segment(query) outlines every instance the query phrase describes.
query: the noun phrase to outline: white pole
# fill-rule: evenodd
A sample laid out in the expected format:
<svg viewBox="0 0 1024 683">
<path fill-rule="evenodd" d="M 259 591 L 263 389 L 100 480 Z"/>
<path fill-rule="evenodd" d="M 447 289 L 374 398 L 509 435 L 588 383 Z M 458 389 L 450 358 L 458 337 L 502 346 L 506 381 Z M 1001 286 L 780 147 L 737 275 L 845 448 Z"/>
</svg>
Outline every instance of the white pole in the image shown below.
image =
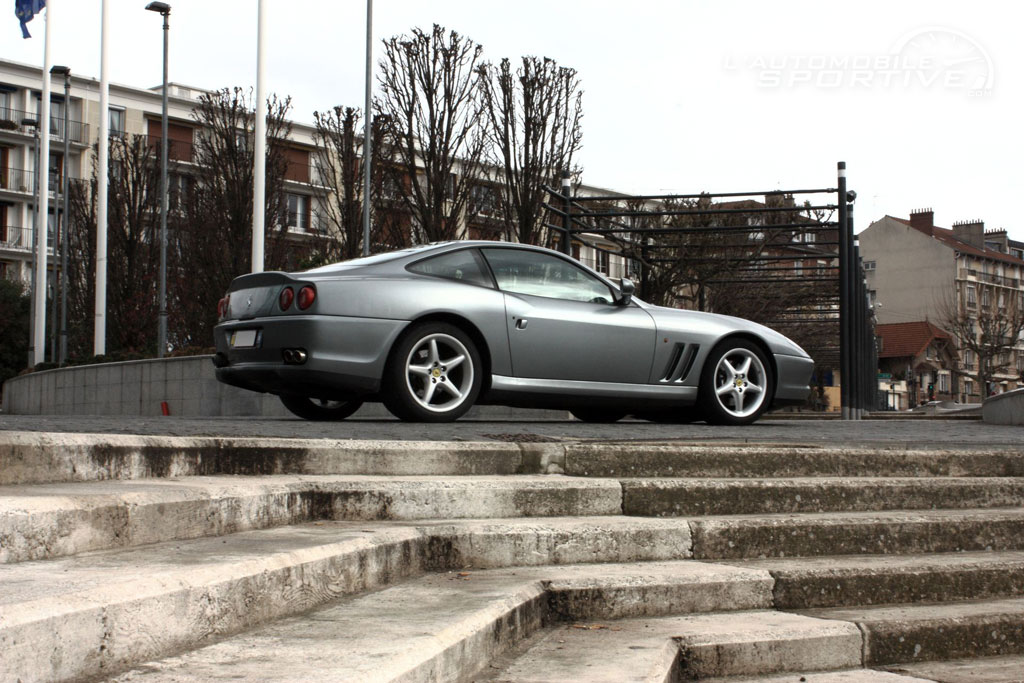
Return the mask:
<svg viewBox="0 0 1024 683">
<path fill-rule="evenodd" d="M 254 141 L 254 173 L 253 222 L 251 270 L 255 273 L 264 271 L 265 196 L 266 146 L 266 126 L 267 108 L 265 86 L 266 1 L 258 0 L 257 64 L 256 97 Z"/>
<path fill-rule="evenodd" d="M 109 33 L 108 0 L 101 0 L 101 34 L 100 128 L 98 138 L 98 162 L 97 173 L 98 177 L 97 200 L 97 241 L 95 293 L 94 355 L 105 354 L 107 266 L 107 219 L 109 132 L 109 99 L 108 54 L 107 41 Z"/>
<path fill-rule="evenodd" d="M 33 274 L 35 279 L 35 313 L 33 333 L 34 364 L 44 362 L 45 351 L 47 272 L 47 259 L 49 171 L 50 109 L 51 79 L 50 74 L 51 65 L 50 47 L 55 0 L 50 0 L 46 9 L 45 20 L 43 83 L 40 106 L 39 127 L 41 134 L 41 147 L 36 172 L 41 173 L 39 177 L 40 197 L 37 208 L 36 248 L 37 252 L 36 269 Z"/>
<path fill-rule="evenodd" d="M 370 205 L 371 197 L 373 113 L 372 108 L 372 21 L 373 9 L 372 0 L 367 0 L 366 19 L 366 44 L 364 125 L 363 166 L 364 172 L 363 195 L 363 244 L 362 255 L 367 256 L 371 253 L 370 232 L 370 220 L 371 216 Z"/>
</svg>

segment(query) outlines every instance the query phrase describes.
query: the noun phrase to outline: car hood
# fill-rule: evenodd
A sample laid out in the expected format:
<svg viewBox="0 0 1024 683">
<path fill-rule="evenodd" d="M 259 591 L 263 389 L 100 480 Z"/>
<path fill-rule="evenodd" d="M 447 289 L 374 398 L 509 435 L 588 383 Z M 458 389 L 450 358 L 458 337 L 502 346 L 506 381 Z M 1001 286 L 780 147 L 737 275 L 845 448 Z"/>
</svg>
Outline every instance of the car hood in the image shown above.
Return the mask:
<svg viewBox="0 0 1024 683">
<path fill-rule="evenodd" d="M 733 316 L 663 307 L 644 303 L 644 308 L 653 318 L 659 332 L 691 332 L 698 330 L 709 337 L 718 338 L 739 332 L 752 334 L 762 339 L 773 353 L 807 358 L 811 358 L 800 346 L 781 333 L 761 324 Z"/>
</svg>

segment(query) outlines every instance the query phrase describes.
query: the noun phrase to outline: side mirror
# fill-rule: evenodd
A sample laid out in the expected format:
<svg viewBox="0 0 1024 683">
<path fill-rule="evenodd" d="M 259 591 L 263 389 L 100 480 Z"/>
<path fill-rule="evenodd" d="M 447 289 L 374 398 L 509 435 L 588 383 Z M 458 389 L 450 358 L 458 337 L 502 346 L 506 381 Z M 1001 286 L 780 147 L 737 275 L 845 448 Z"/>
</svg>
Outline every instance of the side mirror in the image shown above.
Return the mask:
<svg viewBox="0 0 1024 683">
<path fill-rule="evenodd" d="M 622 278 L 620 282 L 620 296 L 616 303 L 621 306 L 628 306 L 631 302 L 635 287 L 634 283 L 629 278 Z"/>
</svg>

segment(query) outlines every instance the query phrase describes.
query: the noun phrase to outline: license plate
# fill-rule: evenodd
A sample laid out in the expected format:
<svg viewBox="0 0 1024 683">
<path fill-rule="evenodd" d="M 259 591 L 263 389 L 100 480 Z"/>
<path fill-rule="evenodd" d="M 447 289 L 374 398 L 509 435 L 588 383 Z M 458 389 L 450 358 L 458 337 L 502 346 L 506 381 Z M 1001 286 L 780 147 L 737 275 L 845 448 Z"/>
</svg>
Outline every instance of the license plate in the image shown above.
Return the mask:
<svg viewBox="0 0 1024 683">
<path fill-rule="evenodd" d="M 252 347 L 256 345 L 257 331 L 255 330 L 236 330 L 231 333 L 230 340 L 230 346 L 233 348 L 241 348 Z"/>
</svg>

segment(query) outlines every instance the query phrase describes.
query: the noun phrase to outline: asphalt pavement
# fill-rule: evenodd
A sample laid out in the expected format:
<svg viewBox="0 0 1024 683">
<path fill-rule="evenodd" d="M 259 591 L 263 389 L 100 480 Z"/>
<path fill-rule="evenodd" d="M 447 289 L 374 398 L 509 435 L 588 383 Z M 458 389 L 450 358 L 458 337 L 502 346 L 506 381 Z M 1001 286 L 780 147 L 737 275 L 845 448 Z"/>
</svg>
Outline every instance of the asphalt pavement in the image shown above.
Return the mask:
<svg viewBox="0 0 1024 683">
<path fill-rule="evenodd" d="M 855 421 L 808 419 L 764 419 L 749 427 L 710 426 L 702 423 L 683 425 L 662 425 L 630 419 L 611 424 L 588 424 L 573 420 L 502 419 L 467 419 L 445 424 L 404 423 L 394 419 L 351 419 L 339 422 L 310 422 L 295 418 L 226 417 L 197 418 L 159 417 L 23 415 L 0 415 L 0 431 L 20 431 L 152 435 L 355 439 L 362 440 L 468 441 L 645 441 L 819 444 L 836 446 L 877 445 L 889 448 L 972 448 L 991 447 L 1024 449 L 1024 427 L 994 425 L 963 419 L 878 419 Z"/>
</svg>

